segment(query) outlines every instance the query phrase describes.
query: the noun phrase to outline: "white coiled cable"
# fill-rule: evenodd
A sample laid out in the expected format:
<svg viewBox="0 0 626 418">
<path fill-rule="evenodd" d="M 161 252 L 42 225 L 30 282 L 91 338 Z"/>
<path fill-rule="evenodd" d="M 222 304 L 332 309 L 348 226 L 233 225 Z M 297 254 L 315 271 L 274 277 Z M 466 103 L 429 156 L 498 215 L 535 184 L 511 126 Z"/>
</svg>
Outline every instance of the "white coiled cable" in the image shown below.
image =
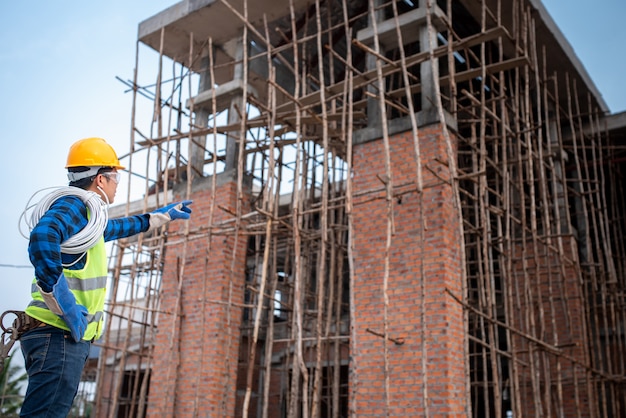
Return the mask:
<svg viewBox="0 0 626 418">
<path fill-rule="evenodd" d="M 68 196 L 78 196 L 84 202 L 90 213 L 87 225 L 81 231 L 69 238 L 61 244 L 61 252 L 68 254 L 79 254 L 84 253 L 90 248 L 94 246 L 102 236 L 105 228 L 108 222 L 108 204 L 104 202 L 98 194 L 94 192 L 71 186 L 63 186 L 61 187 L 54 187 L 40 190 L 31 196 L 24 211 L 21 216 L 19 228 L 21 235 L 28 239 L 30 237 L 22 233 L 21 226 L 22 219 L 26 223 L 29 233 L 35 227 L 41 218 L 54 202 L 61 197 Z M 49 189 L 55 189 L 36 204 L 30 205 L 33 199 L 39 192 Z"/>
</svg>

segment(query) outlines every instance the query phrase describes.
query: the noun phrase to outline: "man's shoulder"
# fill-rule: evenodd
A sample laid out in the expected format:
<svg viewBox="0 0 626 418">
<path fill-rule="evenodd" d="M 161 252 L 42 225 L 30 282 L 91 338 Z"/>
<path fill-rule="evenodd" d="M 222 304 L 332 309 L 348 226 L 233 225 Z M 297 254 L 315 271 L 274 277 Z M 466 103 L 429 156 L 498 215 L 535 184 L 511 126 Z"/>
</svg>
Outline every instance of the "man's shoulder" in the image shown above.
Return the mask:
<svg viewBox="0 0 626 418">
<path fill-rule="evenodd" d="M 69 195 L 64 195 L 59 197 L 53 202 L 52 206 L 57 205 L 65 205 L 81 207 L 85 207 L 85 204 L 79 195 L 75 195 L 67 194 Z"/>
<path fill-rule="evenodd" d="M 50 206 L 47 212 L 53 214 L 57 214 L 61 211 L 64 216 L 75 216 L 79 213 L 86 217 L 87 212 L 87 208 L 85 204 L 79 196 L 75 195 L 63 195 L 65 196 L 58 197 Z"/>
</svg>

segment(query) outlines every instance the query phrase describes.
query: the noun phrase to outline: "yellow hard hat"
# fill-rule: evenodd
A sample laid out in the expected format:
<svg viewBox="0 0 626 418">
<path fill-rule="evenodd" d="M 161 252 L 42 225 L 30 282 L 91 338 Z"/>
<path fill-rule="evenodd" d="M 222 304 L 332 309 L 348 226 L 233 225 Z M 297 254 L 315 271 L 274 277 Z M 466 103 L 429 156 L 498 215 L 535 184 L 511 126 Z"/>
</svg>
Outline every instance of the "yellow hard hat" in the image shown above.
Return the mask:
<svg viewBox="0 0 626 418">
<path fill-rule="evenodd" d="M 120 164 L 119 160 L 114 150 L 104 139 L 96 137 L 80 139 L 71 146 L 68 154 L 66 168 L 85 166 L 90 166 L 113 167 L 117 169 L 125 169 Z"/>
</svg>

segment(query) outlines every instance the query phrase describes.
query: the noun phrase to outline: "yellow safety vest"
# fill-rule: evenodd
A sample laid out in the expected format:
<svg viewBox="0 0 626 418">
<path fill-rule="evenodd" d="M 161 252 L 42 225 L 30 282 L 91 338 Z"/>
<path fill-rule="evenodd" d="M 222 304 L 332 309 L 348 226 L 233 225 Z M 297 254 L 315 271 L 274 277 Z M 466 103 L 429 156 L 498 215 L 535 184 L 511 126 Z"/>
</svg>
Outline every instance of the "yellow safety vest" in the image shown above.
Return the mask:
<svg viewBox="0 0 626 418">
<path fill-rule="evenodd" d="M 87 251 L 85 266 L 80 270 L 63 269 L 69 288 L 74 295 L 77 303 L 86 307 L 89 313 L 87 317 L 88 325 L 82 340 L 97 339 L 101 336 L 103 329 L 104 314 L 103 310 L 106 293 L 107 271 L 107 258 L 104 238 L 101 238 L 94 246 Z M 25 311 L 28 315 L 45 323 L 66 330 L 70 330 L 65 321 L 48 309 L 40 293 L 34 278 L 31 292 L 32 300 Z"/>
</svg>

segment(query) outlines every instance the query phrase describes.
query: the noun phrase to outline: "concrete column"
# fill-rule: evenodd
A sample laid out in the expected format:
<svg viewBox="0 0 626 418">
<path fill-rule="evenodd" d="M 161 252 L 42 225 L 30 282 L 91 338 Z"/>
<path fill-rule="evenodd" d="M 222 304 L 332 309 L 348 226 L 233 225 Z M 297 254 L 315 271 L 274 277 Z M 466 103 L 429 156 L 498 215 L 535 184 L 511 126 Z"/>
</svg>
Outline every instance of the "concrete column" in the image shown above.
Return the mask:
<svg viewBox="0 0 626 418">
<path fill-rule="evenodd" d="M 191 143 L 189 161 L 193 178 L 194 177 L 202 177 L 206 151 L 206 135 L 192 137 L 195 143 Z M 212 88 L 211 78 L 208 66 L 209 65 L 208 58 L 202 59 L 202 69 L 199 80 L 198 93 L 209 90 Z M 194 110 L 195 112 L 195 116 L 194 123 L 197 130 L 208 126 L 208 120 L 211 115 L 211 109 L 206 107 L 201 107 Z"/>
<path fill-rule="evenodd" d="M 381 124 L 381 112 L 379 99 L 375 97 L 367 97 L 367 118 L 369 128 Z M 366 54 L 366 70 L 371 70 L 376 68 L 376 62 L 377 58 L 370 54 Z M 374 17 L 378 23 L 384 19 L 383 10 L 379 10 L 374 13 Z M 367 90 L 376 97 L 379 93 L 376 85 L 370 85 L 367 86 Z M 375 0 L 374 3 L 377 8 L 382 2 L 382 0 Z M 381 49 L 380 53 L 384 54 L 383 46 L 379 45 Z M 372 22 L 370 22 L 369 26 L 372 26 Z M 372 43 L 371 48 L 375 47 Z"/>
<path fill-rule="evenodd" d="M 421 108 L 423 113 L 436 113 L 436 105 L 435 96 L 440 93 L 437 90 L 434 82 L 435 78 L 439 79 L 439 73 L 438 64 L 433 66 L 430 60 L 421 63 L 420 70 L 421 94 Z M 418 29 L 419 31 L 419 39 L 421 51 L 426 51 L 430 48 L 436 48 L 437 44 L 436 37 L 431 39 L 428 26 L 427 24 L 421 24 Z M 426 0 L 420 0 L 420 7 L 426 9 Z"/>
<path fill-rule="evenodd" d="M 237 168 L 237 164 L 239 151 L 239 142 L 240 131 L 232 131 L 228 133 L 226 145 L 225 171 L 233 170 Z M 236 42 L 234 44 L 234 49 L 233 53 L 235 60 L 239 63 L 234 66 L 233 80 L 243 80 L 244 82 L 248 81 L 243 79 L 244 68 L 242 62 L 244 50 L 243 43 L 243 39 L 241 38 Z M 241 121 L 239 112 L 245 112 L 245 102 L 242 96 L 240 95 L 232 98 L 228 113 L 228 124 L 231 125 L 235 124 Z"/>
</svg>

